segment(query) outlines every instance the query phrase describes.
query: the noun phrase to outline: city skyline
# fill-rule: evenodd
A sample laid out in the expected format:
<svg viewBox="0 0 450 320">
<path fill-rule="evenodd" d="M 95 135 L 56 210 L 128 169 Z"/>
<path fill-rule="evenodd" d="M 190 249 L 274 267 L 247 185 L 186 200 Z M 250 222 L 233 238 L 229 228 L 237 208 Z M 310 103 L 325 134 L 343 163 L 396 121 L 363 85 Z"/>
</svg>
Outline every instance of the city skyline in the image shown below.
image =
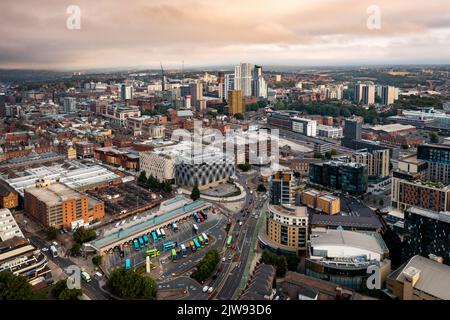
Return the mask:
<svg viewBox="0 0 450 320">
<path fill-rule="evenodd" d="M 450 62 L 450 3 L 430 0 L 424 8 L 419 1 L 401 1 L 394 3 L 387 1 L 360 1 L 356 4 L 351 1 L 276 1 L 218 1 L 212 2 L 197 0 L 172 2 L 131 0 L 125 8 L 122 3 L 101 0 L 94 3 L 82 0 L 70 4 L 52 0 L 43 0 L 38 8 L 29 1 L 16 2 L 4 1 L 0 4 L 0 33 L 3 40 L 0 46 L 0 68 L 67 70 L 75 69 L 126 68 L 157 68 L 161 60 L 166 68 L 178 68 L 184 60 L 186 68 L 216 65 L 231 65 L 247 61 L 258 64 L 280 66 L 324 66 L 398 64 L 445 64 Z M 72 4 L 78 5 L 81 11 L 79 30 L 69 30 L 65 24 L 68 18 L 67 7 Z M 371 5 L 378 5 L 381 14 L 380 29 L 371 30 L 367 25 Z"/>
</svg>

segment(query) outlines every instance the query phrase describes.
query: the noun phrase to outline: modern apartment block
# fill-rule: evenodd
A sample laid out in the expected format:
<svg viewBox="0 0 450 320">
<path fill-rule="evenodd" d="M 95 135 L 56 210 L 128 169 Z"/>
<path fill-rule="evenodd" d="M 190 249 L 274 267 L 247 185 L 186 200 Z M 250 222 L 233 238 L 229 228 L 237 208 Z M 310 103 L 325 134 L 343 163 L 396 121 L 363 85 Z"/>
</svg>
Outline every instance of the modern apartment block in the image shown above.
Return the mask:
<svg viewBox="0 0 450 320">
<path fill-rule="evenodd" d="M 323 163 L 311 163 L 310 166 L 309 177 L 311 183 L 335 190 L 339 190 L 353 194 L 361 194 L 367 192 L 368 182 L 368 171 L 366 165 L 358 163 L 347 163 L 336 161 L 331 161 Z"/>
<path fill-rule="evenodd" d="M 276 205 L 295 205 L 295 195 L 296 181 L 294 175 L 292 171 L 280 171 L 282 170 L 273 172 L 270 182 L 270 200 L 271 204 Z"/>
<path fill-rule="evenodd" d="M 437 212 L 411 207 L 404 213 L 404 231 L 403 252 L 404 258 L 408 259 L 417 254 L 427 257 L 431 254 L 442 258 L 444 263 L 450 265 L 450 212 Z"/>
<path fill-rule="evenodd" d="M 395 175 L 392 178 L 391 187 L 392 207 L 403 212 L 411 207 L 416 207 L 427 210 L 431 210 L 437 212 L 446 211 L 450 211 L 450 186 L 437 183 L 425 182 L 418 180 L 408 180 L 400 178 Z"/>
<path fill-rule="evenodd" d="M 230 115 L 239 114 L 243 114 L 244 112 L 244 107 L 242 95 L 242 91 L 238 90 L 233 90 L 228 92 L 228 112 Z"/>
<path fill-rule="evenodd" d="M 45 181 L 40 181 L 33 187 L 28 188 L 24 190 L 24 204 L 26 213 L 47 227 L 53 226 L 57 228 L 64 227 L 71 228 L 78 224 L 87 223 L 99 220 L 104 217 L 104 203 L 94 199 L 85 194 L 72 189 L 61 183 L 49 183 Z"/>
<path fill-rule="evenodd" d="M 374 177 L 380 177 L 378 178 L 388 177 L 390 173 L 389 167 L 390 161 L 389 152 L 388 148 L 383 150 L 373 150 L 371 153 L 367 150 L 361 150 L 352 154 L 351 157 L 351 162 L 359 163 L 367 165 L 368 171 L 368 175 Z"/>
<path fill-rule="evenodd" d="M 419 145 L 417 152 L 417 159 L 425 161 L 427 163 L 428 167 L 426 171 L 426 179 L 437 182 L 441 182 L 445 184 L 450 184 L 450 145 Z"/>
<path fill-rule="evenodd" d="M 296 253 L 307 250 L 308 229 L 308 215 L 306 207 L 290 207 L 275 205 L 269 205 L 267 213 L 265 231 L 259 237 L 260 243 L 263 247 L 267 247 L 274 251 L 294 252 Z"/>
</svg>

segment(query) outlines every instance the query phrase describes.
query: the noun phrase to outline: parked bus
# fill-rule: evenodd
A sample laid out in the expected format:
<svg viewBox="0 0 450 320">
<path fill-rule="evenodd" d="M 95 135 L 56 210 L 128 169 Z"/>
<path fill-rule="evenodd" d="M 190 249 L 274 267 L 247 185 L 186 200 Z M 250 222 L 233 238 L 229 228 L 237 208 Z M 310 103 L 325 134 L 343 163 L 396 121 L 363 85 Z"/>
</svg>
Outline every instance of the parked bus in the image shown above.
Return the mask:
<svg viewBox="0 0 450 320">
<path fill-rule="evenodd" d="M 137 239 L 134 239 L 133 242 L 136 252 L 137 250 L 138 252 L 140 247 Z"/>
<path fill-rule="evenodd" d="M 53 258 L 58 257 L 58 252 L 55 246 L 53 245 L 50 246 L 50 250 L 52 254 L 52 256 L 55 257 Z"/>
<path fill-rule="evenodd" d="M 195 245 L 197 249 L 201 249 L 201 246 L 198 240 L 196 239 L 198 238 L 194 238 L 193 240 Z"/>
<path fill-rule="evenodd" d="M 158 238 L 156 233 L 157 232 L 153 231 L 151 232 L 152 236 L 154 242 L 157 242 Z"/>
<path fill-rule="evenodd" d="M 193 224 L 193 228 L 195 233 L 197 234 L 198 232 L 198 226 L 195 224 Z"/>
<path fill-rule="evenodd" d="M 165 238 L 166 237 L 166 233 L 165 233 L 164 229 L 161 228 L 160 230 L 162 238 Z"/>
<path fill-rule="evenodd" d="M 197 214 L 200 220 L 200 222 L 203 222 L 204 220 L 204 218 L 200 212 L 197 212 Z"/>
<path fill-rule="evenodd" d="M 196 222 L 199 223 L 200 221 L 200 219 L 198 215 L 196 214 L 198 213 L 194 213 L 193 215 Z"/>
<path fill-rule="evenodd" d="M 175 232 L 178 230 L 177 224 L 174 222 L 173 224 L 172 222 L 172 227 Z"/>
<path fill-rule="evenodd" d="M 205 245 L 203 237 L 200 235 L 198 236 L 198 240 L 201 245 L 201 247 L 205 247 Z"/>
<path fill-rule="evenodd" d="M 207 213 L 204 211 L 201 212 L 201 213 L 204 219 L 207 220 L 208 218 Z"/>
<path fill-rule="evenodd" d="M 144 241 L 142 237 L 139 237 L 138 239 L 140 247 L 144 247 Z"/>
<path fill-rule="evenodd" d="M 191 240 L 189 243 L 190 247 L 192 252 L 196 252 L 197 249 L 195 245 L 194 241 Z"/>
<path fill-rule="evenodd" d="M 229 236 L 228 237 L 226 243 L 227 247 L 230 247 L 232 243 L 232 239 L 233 240 L 231 235 Z"/>
<path fill-rule="evenodd" d="M 185 245 L 183 244 L 181 244 L 181 253 L 183 257 L 186 257 L 187 255 L 187 250 Z"/>
<path fill-rule="evenodd" d="M 160 251 L 156 249 L 153 249 L 146 251 L 146 254 L 152 258 L 156 257 L 160 255 Z"/>
<path fill-rule="evenodd" d="M 127 270 L 131 268 L 131 263 L 130 259 L 126 259 L 125 264 L 125 269 Z"/>
<path fill-rule="evenodd" d="M 157 228 L 156 233 L 159 240 L 162 236 L 161 233 L 159 229 L 158 230 Z"/>
<path fill-rule="evenodd" d="M 177 247 L 177 242 L 167 242 L 163 244 L 163 250 L 166 251 L 170 250 Z"/>
<path fill-rule="evenodd" d="M 175 249 L 172 249 L 171 253 L 172 261 L 175 262 L 176 262 L 177 257 L 177 253 Z"/>
<path fill-rule="evenodd" d="M 207 233 L 202 232 L 204 233 L 201 233 L 202 236 L 204 240 L 205 244 L 208 244 L 209 240 L 206 234 Z"/>
<path fill-rule="evenodd" d="M 149 239 L 147 235 L 143 235 L 144 244 L 147 245 L 148 245 L 149 241 Z"/>
</svg>

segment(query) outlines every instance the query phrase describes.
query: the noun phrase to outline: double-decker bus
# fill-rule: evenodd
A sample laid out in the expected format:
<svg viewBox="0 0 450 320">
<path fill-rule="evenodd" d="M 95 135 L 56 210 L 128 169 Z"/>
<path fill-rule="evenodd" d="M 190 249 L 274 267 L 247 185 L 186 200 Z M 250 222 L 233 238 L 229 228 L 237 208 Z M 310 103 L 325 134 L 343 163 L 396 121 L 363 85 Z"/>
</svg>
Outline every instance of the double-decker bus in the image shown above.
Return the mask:
<svg viewBox="0 0 450 320">
<path fill-rule="evenodd" d="M 147 251 L 146 250 L 146 254 L 152 258 L 156 257 L 160 255 L 160 251 L 156 249 L 151 249 Z"/>
<path fill-rule="evenodd" d="M 195 233 L 197 234 L 198 232 L 198 226 L 195 224 L 193 224 L 193 228 Z"/>
<path fill-rule="evenodd" d="M 201 249 L 201 246 L 198 240 L 196 239 L 198 238 L 194 238 L 193 240 L 196 247 L 196 249 Z"/>
<path fill-rule="evenodd" d="M 204 218 L 200 212 L 197 212 L 197 214 L 200 220 L 200 222 L 203 222 L 204 220 Z"/>
<path fill-rule="evenodd" d="M 201 213 L 204 219 L 207 220 L 208 218 L 208 216 L 206 212 L 204 211 L 201 212 Z"/>
<path fill-rule="evenodd" d="M 230 247 L 232 243 L 233 240 L 231 235 L 230 234 L 227 238 L 226 243 L 227 247 Z"/>
<path fill-rule="evenodd" d="M 177 242 L 167 242 L 163 244 L 163 250 L 166 251 L 170 250 L 177 247 Z"/>
<path fill-rule="evenodd" d="M 159 229 L 158 230 L 157 228 L 156 233 L 159 240 L 162 236 L 161 233 Z"/>
<path fill-rule="evenodd" d="M 195 212 L 193 215 L 196 222 L 199 223 L 200 221 L 200 219 L 197 213 Z"/>
<path fill-rule="evenodd" d="M 157 242 L 158 238 L 157 235 L 155 231 L 152 231 L 151 234 L 154 242 Z"/>
<path fill-rule="evenodd" d="M 192 252 L 196 252 L 197 249 L 195 245 L 194 241 L 191 240 L 189 243 L 190 247 Z"/>
<path fill-rule="evenodd" d="M 171 253 L 171 257 L 173 262 L 176 262 L 177 257 L 177 253 L 175 249 L 172 249 Z"/>
<path fill-rule="evenodd" d="M 203 237 L 200 235 L 198 236 L 198 240 L 201 245 L 201 247 L 205 247 L 205 245 Z"/>
<path fill-rule="evenodd" d="M 130 259 L 126 259 L 125 264 L 125 269 L 127 270 L 131 268 L 131 263 Z"/>
<path fill-rule="evenodd" d="M 144 244 L 147 245 L 148 245 L 149 241 L 149 239 L 147 235 L 143 235 Z"/>
<path fill-rule="evenodd" d="M 207 243 L 208 245 L 209 240 L 206 234 L 207 233 L 202 232 L 204 233 L 201 233 L 203 239 L 206 245 Z"/>
<path fill-rule="evenodd" d="M 183 257 L 186 257 L 187 255 L 187 250 L 185 245 L 183 244 L 181 244 L 181 253 Z"/>
<path fill-rule="evenodd" d="M 134 239 L 133 241 L 134 247 L 136 251 L 139 251 L 140 247 L 137 239 Z"/>
<path fill-rule="evenodd" d="M 165 238 L 166 237 L 166 233 L 165 233 L 164 229 L 161 228 L 160 231 L 162 238 Z"/>
</svg>

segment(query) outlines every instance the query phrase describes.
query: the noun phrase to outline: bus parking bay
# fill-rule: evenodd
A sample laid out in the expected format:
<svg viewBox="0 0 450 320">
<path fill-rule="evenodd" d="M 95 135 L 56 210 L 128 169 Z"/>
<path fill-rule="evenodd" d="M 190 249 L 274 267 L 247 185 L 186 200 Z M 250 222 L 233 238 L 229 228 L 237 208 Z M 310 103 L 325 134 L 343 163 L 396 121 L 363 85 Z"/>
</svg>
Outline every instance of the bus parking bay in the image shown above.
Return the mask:
<svg viewBox="0 0 450 320">
<path fill-rule="evenodd" d="M 122 246 L 122 253 L 118 248 L 105 256 L 105 262 L 104 266 L 108 270 L 119 267 L 124 267 L 127 259 L 130 260 L 131 267 L 136 267 L 145 265 L 145 261 L 146 251 L 156 248 L 162 254 L 156 259 L 150 259 L 153 264 L 157 263 L 168 254 L 168 260 L 170 260 L 171 249 L 165 252 L 162 247 L 163 243 L 172 242 L 177 242 L 177 251 L 181 250 L 181 244 L 185 244 L 187 248 L 187 255 L 189 256 L 184 258 L 179 255 L 178 260 L 182 262 L 189 258 L 193 254 L 189 246 L 189 242 L 203 232 L 217 240 L 222 240 L 224 236 L 223 228 L 226 224 L 226 220 L 222 215 L 210 214 L 207 220 L 197 223 L 193 217 L 177 223 L 177 232 L 170 228 L 165 228 L 164 231 L 167 236 L 154 242 L 151 234 L 148 235 L 148 244 L 136 252 L 134 243 L 128 243 Z M 199 228 L 198 234 L 195 234 L 193 227 L 194 222 Z"/>
</svg>

